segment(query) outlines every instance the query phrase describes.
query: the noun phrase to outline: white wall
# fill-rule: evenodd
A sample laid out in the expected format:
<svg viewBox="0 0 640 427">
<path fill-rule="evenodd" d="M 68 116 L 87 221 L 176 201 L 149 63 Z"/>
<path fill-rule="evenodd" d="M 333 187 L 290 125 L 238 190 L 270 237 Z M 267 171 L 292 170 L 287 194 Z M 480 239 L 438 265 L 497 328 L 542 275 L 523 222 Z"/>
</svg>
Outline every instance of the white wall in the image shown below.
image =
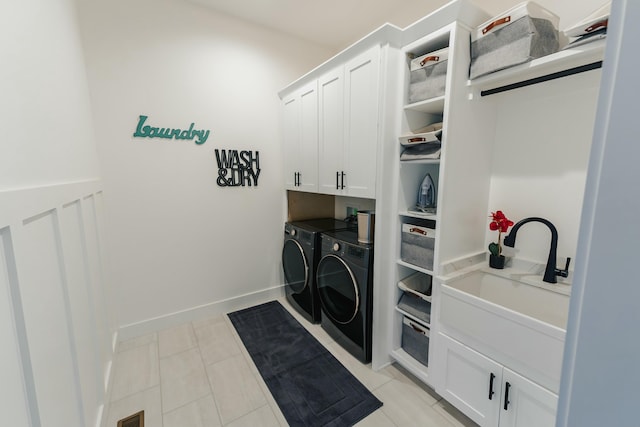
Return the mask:
<svg viewBox="0 0 640 427">
<path fill-rule="evenodd" d="M 40 0 L 27 2 L 3 2 L 0 6 L 0 94 L 0 126 L 3 136 L 0 152 L 0 327 L 0 377 L 2 381 L 0 400 L 4 425 L 26 426 L 97 425 L 101 415 L 112 356 L 108 293 L 104 286 L 101 222 L 102 194 L 86 76 L 74 6 L 70 0 Z"/>
<path fill-rule="evenodd" d="M 2 98 L 0 105 L 0 119 L 3 123 L 3 139 L 0 148 L 0 190 L 5 190 L 85 179 L 94 179 L 99 176 L 94 142 L 86 80 L 73 8 L 69 1 L 62 0 L 53 2 L 30 2 L 20 6 L 3 3 L 0 7 L 0 22 L 3 37 L 0 46 L 3 57 L 0 73 L 0 91 Z"/>
<path fill-rule="evenodd" d="M 107 2 L 79 2 L 81 21 L 104 182 L 111 271 L 116 287 L 119 319 L 127 334 L 135 334 L 161 322 L 173 322 L 171 314 L 199 307 L 204 310 L 228 300 L 243 302 L 242 295 L 267 295 L 281 286 L 280 257 L 283 224 L 285 219 L 278 90 L 316 66 L 330 52 L 283 35 L 224 16 L 194 3 L 176 0 L 119 0 Z M 258 187 L 223 188 L 216 185 L 217 169 L 214 149 L 259 150 L 261 171 Z M 202 146 L 188 141 L 131 138 L 141 113 L 158 126 L 185 128 L 191 123 L 212 133 Z"/>
<path fill-rule="evenodd" d="M 515 222 L 525 218 L 534 216 L 546 218 L 554 224 L 558 231 L 558 257 L 575 259 L 579 225 L 600 80 L 601 72 L 596 70 L 487 97 L 497 105 L 497 119 L 495 135 L 491 187 L 488 211 L 503 210 L 507 216 Z M 547 227 L 538 223 L 526 224 L 518 233 L 516 243 L 517 257 L 546 265 L 551 235 Z M 490 232 L 487 226 L 487 242 L 497 241 L 497 232 Z M 564 260 L 558 260 L 558 267 L 564 267 Z"/>
</svg>

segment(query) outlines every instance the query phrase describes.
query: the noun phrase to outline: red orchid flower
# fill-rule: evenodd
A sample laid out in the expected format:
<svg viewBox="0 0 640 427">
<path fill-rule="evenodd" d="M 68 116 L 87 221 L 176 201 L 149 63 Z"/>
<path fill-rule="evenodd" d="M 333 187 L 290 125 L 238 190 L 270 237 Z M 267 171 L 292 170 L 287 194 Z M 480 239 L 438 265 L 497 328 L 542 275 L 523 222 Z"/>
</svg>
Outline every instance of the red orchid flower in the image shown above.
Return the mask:
<svg viewBox="0 0 640 427">
<path fill-rule="evenodd" d="M 500 209 L 496 212 L 492 212 L 490 217 L 492 220 L 489 225 L 490 230 L 494 231 L 498 231 L 498 243 L 492 243 L 489 245 L 489 249 L 492 254 L 497 256 L 502 254 L 501 234 L 506 233 L 509 227 L 514 225 L 513 221 L 509 220 Z"/>
<path fill-rule="evenodd" d="M 501 233 L 506 232 L 510 226 L 514 225 L 513 221 L 509 220 L 504 214 L 501 210 L 491 213 L 492 217 L 492 221 L 489 226 L 491 230 L 495 231 L 497 230 Z"/>
</svg>

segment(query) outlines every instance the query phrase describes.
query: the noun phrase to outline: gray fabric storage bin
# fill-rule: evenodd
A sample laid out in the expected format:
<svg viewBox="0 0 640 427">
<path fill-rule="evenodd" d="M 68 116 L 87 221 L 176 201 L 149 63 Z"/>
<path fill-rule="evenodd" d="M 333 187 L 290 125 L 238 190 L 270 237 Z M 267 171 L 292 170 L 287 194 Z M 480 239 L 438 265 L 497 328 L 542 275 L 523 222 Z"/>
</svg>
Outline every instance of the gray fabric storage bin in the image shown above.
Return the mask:
<svg viewBox="0 0 640 427">
<path fill-rule="evenodd" d="M 412 224 L 406 223 L 402 227 L 401 252 L 401 259 L 406 262 L 429 270 L 433 270 L 435 234 L 435 229 L 424 226 L 420 226 Z"/>
<path fill-rule="evenodd" d="M 405 317 L 403 320 L 402 333 L 402 349 L 412 357 L 424 365 L 428 367 L 428 355 L 430 330 L 427 328 Z"/>
<path fill-rule="evenodd" d="M 480 26 L 472 39 L 471 48 L 470 79 L 474 79 L 490 73 L 524 63 L 557 52 L 559 48 L 559 32 L 557 28 L 558 17 L 531 2 L 519 5 L 497 18 Z"/>
<path fill-rule="evenodd" d="M 410 72 L 410 79 L 408 91 L 408 102 L 413 103 L 441 96 L 445 93 L 447 67 L 448 61 L 448 47 L 422 56 L 411 61 Z"/>
<path fill-rule="evenodd" d="M 422 321 L 426 323 L 430 323 L 431 309 L 431 303 L 415 295 L 408 292 L 403 292 L 397 305 L 398 308 Z"/>
</svg>

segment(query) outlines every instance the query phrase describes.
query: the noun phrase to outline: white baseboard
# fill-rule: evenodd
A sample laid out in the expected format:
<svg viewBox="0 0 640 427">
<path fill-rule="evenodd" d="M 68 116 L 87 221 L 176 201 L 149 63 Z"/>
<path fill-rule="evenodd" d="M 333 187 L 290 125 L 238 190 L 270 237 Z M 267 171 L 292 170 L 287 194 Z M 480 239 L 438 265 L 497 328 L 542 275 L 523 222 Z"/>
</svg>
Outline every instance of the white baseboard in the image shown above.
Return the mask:
<svg viewBox="0 0 640 427">
<path fill-rule="evenodd" d="M 187 322 L 223 314 L 245 308 L 279 298 L 284 296 L 284 288 L 281 284 L 267 289 L 223 300 L 210 303 L 165 315 L 130 324 L 121 326 L 118 332 L 118 339 L 122 341 L 137 337 L 175 326 Z"/>
</svg>

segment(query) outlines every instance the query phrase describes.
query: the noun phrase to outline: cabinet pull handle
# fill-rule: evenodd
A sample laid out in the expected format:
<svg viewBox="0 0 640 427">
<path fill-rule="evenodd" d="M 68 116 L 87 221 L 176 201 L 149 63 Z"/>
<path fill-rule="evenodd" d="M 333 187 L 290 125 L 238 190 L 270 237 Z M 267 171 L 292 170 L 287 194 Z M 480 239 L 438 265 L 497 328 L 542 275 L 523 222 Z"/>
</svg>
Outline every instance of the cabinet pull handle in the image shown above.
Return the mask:
<svg viewBox="0 0 640 427">
<path fill-rule="evenodd" d="M 339 184 L 339 171 L 336 171 L 336 188 L 337 190 L 340 189 Z"/>
<path fill-rule="evenodd" d="M 510 22 L 511 18 L 510 16 L 506 16 L 506 17 L 496 20 L 487 25 L 482 31 L 483 36 L 485 34 L 495 27 L 506 23 Z"/>
<path fill-rule="evenodd" d="M 595 23 L 588 27 L 584 30 L 587 33 L 589 33 L 594 31 L 602 27 L 607 27 L 608 25 L 608 19 L 605 19 L 605 20 Z"/>
<path fill-rule="evenodd" d="M 493 373 L 490 373 L 490 377 L 489 392 L 488 399 L 491 400 L 492 400 L 492 398 L 495 393 L 493 389 L 494 387 L 494 381 L 496 377 Z"/>
<path fill-rule="evenodd" d="M 344 181 L 345 173 L 343 172 L 341 172 L 341 189 L 344 189 Z"/>
<path fill-rule="evenodd" d="M 438 62 L 439 60 L 439 56 L 427 56 L 429 57 L 425 57 L 420 63 L 420 66 L 424 66 L 427 62 L 432 61 Z"/>
<path fill-rule="evenodd" d="M 508 382 L 506 382 L 505 389 L 504 408 L 505 412 L 508 408 L 508 404 L 510 403 L 509 398 L 509 394 L 511 386 L 512 385 Z"/>
</svg>

